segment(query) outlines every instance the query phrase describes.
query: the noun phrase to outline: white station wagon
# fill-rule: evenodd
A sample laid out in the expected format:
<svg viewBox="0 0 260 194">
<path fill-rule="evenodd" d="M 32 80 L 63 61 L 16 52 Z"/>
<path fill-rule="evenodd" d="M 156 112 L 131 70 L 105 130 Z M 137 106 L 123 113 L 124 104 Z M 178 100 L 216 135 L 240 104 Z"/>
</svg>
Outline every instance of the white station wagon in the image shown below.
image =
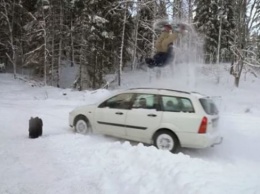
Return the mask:
<svg viewBox="0 0 260 194">
<path fill-rule="evenodd" d="M 76 132 L 86 134 L 92 132 L 130 140 L 155 145 L 157 148 L 176 152 L 179 147 L 194 148 L 204 148 L 222 143 L 222 137 L 218 134 L 217 127 L 219 117 L 217 108 L 211 98 L 197 93 L 192 93 L 181 91 L 167 89 L 145 88 L 136 88 L 120 92 L 104 101 L 96 104 L 78 107 L 69 114 L 69 125 L 74 128 Z"/>
</svg>

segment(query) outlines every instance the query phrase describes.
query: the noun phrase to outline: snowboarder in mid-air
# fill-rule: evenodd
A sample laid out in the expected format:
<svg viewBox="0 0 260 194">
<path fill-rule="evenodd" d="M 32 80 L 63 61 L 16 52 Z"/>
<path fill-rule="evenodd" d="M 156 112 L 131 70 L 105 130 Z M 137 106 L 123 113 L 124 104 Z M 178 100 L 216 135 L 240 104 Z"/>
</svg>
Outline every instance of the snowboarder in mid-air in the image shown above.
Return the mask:
<svg viewBox="0 0 260 194">
<path fill-rule="evenodd" d="M 174 55 L 173 50 L 173 46 L 177 41 L 179 37 L 179 35 L 184 33 L 186 29 L 185 25 L 181 24 L 177 24 L 174 28 L 169 24 L 167 23 L 163 25 L 163 30 L 158 38 L 155 43 L 156 53 L 153 57 L 154 58 L 146 58 L 145 61 L 147 64 L 149 68 L 158 67 L 163 67 L 173 61 Z"/>
</svg>

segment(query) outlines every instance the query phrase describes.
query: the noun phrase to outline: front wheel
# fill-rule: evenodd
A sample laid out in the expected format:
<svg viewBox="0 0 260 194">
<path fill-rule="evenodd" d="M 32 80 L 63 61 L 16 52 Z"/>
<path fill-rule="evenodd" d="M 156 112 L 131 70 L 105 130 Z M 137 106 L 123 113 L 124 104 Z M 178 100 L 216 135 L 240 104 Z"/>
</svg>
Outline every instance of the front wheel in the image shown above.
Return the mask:
<svg viewBox="0 0 260 194">
<path fill-rule="evenodd" d="M 176 153 L 179 147 L 179 143 L 178 139 L 175 134 L 170 131 L 166 130 L 162 130 L 162 131 L 157 132 L 154 137 L 154 145 L 159 149 L 163 150 L 167 150 L 173 153 Z"/>
<path fill-rule="evenodd" d="M 87 134 L 91 132 L 90 124 L 87 118 L 83 116 L 78 116 L 77 118 L 76 116 L 75 123 L 75 131 L 78 133 L 83 134 Z"/>
</svg>

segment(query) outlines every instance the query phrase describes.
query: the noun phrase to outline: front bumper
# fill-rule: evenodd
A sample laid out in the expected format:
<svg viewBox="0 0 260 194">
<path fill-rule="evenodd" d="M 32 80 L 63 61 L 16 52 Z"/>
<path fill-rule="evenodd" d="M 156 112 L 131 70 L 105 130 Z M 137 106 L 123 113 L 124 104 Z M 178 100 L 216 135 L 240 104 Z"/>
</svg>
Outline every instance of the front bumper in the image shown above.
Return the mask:
<svg viewBox="0 0 260 194">
<path fill-rule="evenodd" d="M 74 120 L 74 115 L 71 113 L 69 113 L 69 125 L 70 127 L 74 127 L 74 122 L 73 124 Z"/>
</svg>

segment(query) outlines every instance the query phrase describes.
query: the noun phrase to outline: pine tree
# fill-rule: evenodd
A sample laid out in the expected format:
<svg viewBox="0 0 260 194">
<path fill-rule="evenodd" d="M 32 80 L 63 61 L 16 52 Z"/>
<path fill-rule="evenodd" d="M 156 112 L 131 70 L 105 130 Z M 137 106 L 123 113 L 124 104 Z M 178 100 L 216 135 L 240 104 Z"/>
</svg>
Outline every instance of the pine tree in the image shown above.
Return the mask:
<svg viewBox="0 0 260 194">
<path fill-rule="evenodd" d="M 38 0 L 36 4 L 36 10 L 33 14 L 34 19 L 30 21 L 23 27 L 25 31 L 23 36 L 24 54 L 24 66 L 28 66 L 33 67 L 35 73 L 39 75 L 39 77 L 43 77 L 44 83 L 47 84 L 47 75 L 49 63 L 49 54 L 50 52 L 48 43 L 50 42 L 50 36 L 48 32 L 49 30 L 49 23 L 50 15 L 50 5 L 48 0 Z"/>
<path fill-rule="evenodd" d="M 218 14 L 218 5 L 216 1 L 217 0 L 196 0 L 195 3 L 196 7 L 195 12 L 195 16 L 194 21 L 198 30 L 204 37 L 204 42 L 205 40 L 204 47 L 205 56 L 204 58 L 206 63 L 213 62 L 217 61 L 216 60 L 216 55 L 217 51 L 219 27 Z"/>
<path fill-rule="evenodd" d="M 84 65 L 81 65 L 81 71 L 80 75 L 83 88 L 89 87 L 96 88 L 100 87 L 104 82 L 104 74 L 112 71 L 118 70 L 118 65 L 120 62 L 120 51 L 123 39 L 122 62 L 122 67 L 130 59 L 129 48 L 131 33 L 130 23 L 131 23 L 129 10 L 125 6 L 124 2 L 112 1 L 103 1 L 99 0 L 86 3 L 82 1 L 83 5 L 75 4 L 75 8 L 80 12 L 80 20 L 78 20 L 77 29 L 81 28 L 78 34 L 81 35 L 79 46 L 81 44 L 81 64 L 84 60 Z M 126 21 L 124 24 L 124 13 L 126 13 Z M 124 36 L 122 32 L 123 26 L 125 30 Z"/>
<path fill-rule="evenodd" d="M 223 13 L 221 20 L 222 18 L 222 32 L 221 37 L 222 59 L 223 61 L 221 62 L 228 62 L 232 61 L 232 57 L 230 48 L 234 43 L 234 37 L 236 36 L 235 31 L 236 24 L 235 23 L 235 0 L 231 0 L 227 1 L 222 0 L 223 5 L 222 9 Z"/>
</svg>

